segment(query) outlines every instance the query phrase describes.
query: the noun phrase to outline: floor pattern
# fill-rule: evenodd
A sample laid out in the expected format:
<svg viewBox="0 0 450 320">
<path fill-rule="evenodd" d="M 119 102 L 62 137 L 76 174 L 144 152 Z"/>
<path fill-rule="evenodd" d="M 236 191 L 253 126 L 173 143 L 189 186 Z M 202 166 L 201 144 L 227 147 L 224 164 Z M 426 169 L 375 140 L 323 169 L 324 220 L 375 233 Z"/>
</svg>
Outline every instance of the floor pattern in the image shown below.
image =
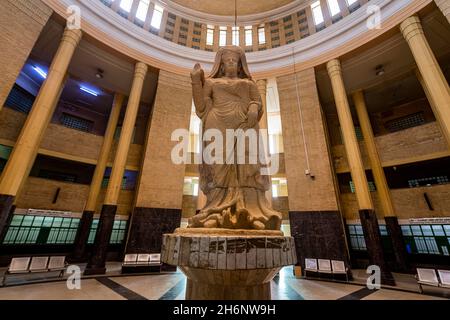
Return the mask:
<svg viewBox="0 0 450 320">
<path fill-rule="evenodd" d="M 120 276 L 116 275 L 82 279 L 80 290 L 70 290 L 64 280 L 30 284 L 24 284 L 23 280 L 14 285 L 0 288 L 0 300 L 112 300 L 183 300 L 185 295 L 186 277 L 180 272 L 174 273 Z M 396 290 L 388 288 L 383 288 L 376 290 L 371 290 L 364 286 L 353 283 L 347 283 L 307 279 L 298 279 L 293 276 L 291 268 L 283 268 L 271 283 L 272 299 L 277 300 L 441 300 L 449 297 L 448 292 L 430 291 L 425 294 L 404 290 Z"/>
</svg>

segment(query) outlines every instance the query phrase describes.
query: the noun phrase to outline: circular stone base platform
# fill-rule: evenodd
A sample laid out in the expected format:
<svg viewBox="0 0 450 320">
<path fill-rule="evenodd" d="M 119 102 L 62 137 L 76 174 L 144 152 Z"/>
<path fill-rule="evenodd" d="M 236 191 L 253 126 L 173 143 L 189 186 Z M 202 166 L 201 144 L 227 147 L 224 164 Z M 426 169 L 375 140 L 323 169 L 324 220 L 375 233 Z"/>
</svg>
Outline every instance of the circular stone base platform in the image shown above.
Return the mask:
<svg viewBox="0 0 450 320">
<path fill-rule="evenodd" d="M 188 279 L 186 294 L 186 299 L 218 299 L 222 300 L 233 299 L 270 299 L 270 282 L 282 266 L 292 265 L 297 262 L 293 237 L 285 237 L 281 231 L 263 230 L 206 229 L 202 228 L 191 228 L 183 229 L 179 228 L 172 234 L 163 235 L 162 262 L 180 267 Z"/>
</svg>

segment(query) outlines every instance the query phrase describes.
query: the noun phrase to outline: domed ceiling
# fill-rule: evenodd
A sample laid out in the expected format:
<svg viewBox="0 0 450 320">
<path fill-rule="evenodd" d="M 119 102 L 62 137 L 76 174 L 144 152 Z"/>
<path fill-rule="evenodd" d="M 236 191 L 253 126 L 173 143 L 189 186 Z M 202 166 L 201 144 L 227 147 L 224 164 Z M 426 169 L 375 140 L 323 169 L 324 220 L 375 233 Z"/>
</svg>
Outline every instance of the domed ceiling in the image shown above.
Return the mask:
<svg viewBox="0 0 450 320">
<path fill-rule="evenodd" d="M 214 15 L 230 16 L 234 16 L 235 12 L 235 0 L 166 0 L 167 3 L 173 2 L 174 3 L 190 9 Z M 237 6 L 238 16 L 247 15 L 265 12 L 281 7 L 295 1 L 296 0 L 237 0 Z"/>
</svg>

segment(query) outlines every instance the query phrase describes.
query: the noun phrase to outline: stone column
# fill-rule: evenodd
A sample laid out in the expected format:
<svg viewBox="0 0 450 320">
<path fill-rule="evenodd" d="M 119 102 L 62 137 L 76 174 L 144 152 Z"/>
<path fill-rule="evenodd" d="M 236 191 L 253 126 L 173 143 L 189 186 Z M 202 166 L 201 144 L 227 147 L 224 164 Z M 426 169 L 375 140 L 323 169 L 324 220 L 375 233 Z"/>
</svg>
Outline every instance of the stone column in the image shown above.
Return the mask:
<svg viewBox="0 0 450 320">
<path fill-rule="evenodd" d="M 342 16 L 344 17 L 348 15 L 349 13 L 348 5 L 347 4 L 346 0 L 338 0 L 339 7 L 341 11 Z"/>
<path fill-rule="evenodd" d="M 267 80 L 263 79 L 256 81 L 258 89 L 261 95 L 263 111 L 264 111 L 263 115 L 259 122 L 259 128 L 262 129 L 268 130 L 268 124 L 267 103 L 267 97 L 266 99 L 267 91 Z M 271 206 L 272 204 L 272 188 L 270 188 L 265 194 L 267 199 Z M 266 149 L 266 153 L 269 153 L 269 137 L 267 133 L 267 144 L 265 147 Z"/>
<path fill-rule="evenodd" d="M 43 29 L 52 13 L 52 10 L 40 0 L 3 0 L 1 4 L 0 17 L 0 28 L 2 31 L 0 34 L 0 41 L 2 49 L 0 52 L 0 112 L 21 70 Z"/>
<path fill-rule="evenodd" d="M 159 35 L 160 37 L 164 37 L 167 23 L 168 17 L 168 11 L 164 9 L 161 22 L 160 26 Z"/>
<path fill-rule="evenodd" d="M 350 169 L 352 180 L 354 184 L 361 222 L 363 228 L 370 264 L 378 265 L 382 273 L 381 277 L 383 283 L 389 284 L 393 284 L 394 280 L 387 266 L 384 255 L 381 236 L 378 223 L 370 193 L 361 155 L 357 139 L 343 79 L 340 62 L 337 58 L 327 62 L 327 69 L 331 81 L 336 107 L 341 128 L 347 157 Z"/>
<path fill-rule="evenodd" d="M 367 151 L 378 194 L 386 224 L 393 246 L 397 269 L 400 271 L 407 271 L 408 269 L 406 247 L 402 235 L 400 226 L 399 226 L 390 192 L 379 156 L 364 98 L 363 90 L 360 90 L 353 93 L 353 98 L 361 129 L 364 137 L 364 141 Z"/>
<path fill-rule="evenodd" d="M 106 270 L 105 265 L 107 250 L 113 226 L 115 213 L 116 213 L 118 200 L 122 185 L 126 162 L 138 111 L 144 82 L 147 73 L 148 67 L 145 63 L 137 62 L 135 68 L 135 73 L 126 111 L 121 133 L 108 185 L 95 239 L 93 252 L 85 271 L 85 274 L 104 274 Z"/>
<path fill-rule="evenodd" d="M 305 269 L 305 258 L 318 258 L 340 260 L 345 261 L 346 266 L 350 267 L 349 258 L 342 216 L 338 208 L 337 195 L 333 178 L 332 164 L 327 143 L 325 124 L 322 114 L 317 88 L 314 67 L 299 72 L 295 75 L 288 75 L 277 78 L 277 83 L 283 132 L 285 165 L 288 186 L 289 216 L 291 233 L 295 240 L 298 262 Z M 311 175 L 307 176 L 308 162 Z"/>
<path fill-rule="evenodd" d="M 74 52 L 82 36 L 81 30 L 72 30 L 66 29 L 61 40 L 61 42 L 49 70 L 47 78 L 41 88 L 14 147 L 10 157 L 0 179 L 0 234 L 2 233 L 9 215 L 13 202 L 23 182 L 28 176 L 31 168 L 36 157 L 38 148 L 53 114 L 56 105 L 55 101 L 60 93 L 68 67 Z"/>
<path fill-rule="evenodd" d="M 144 23 L 144 27 L 143 28 L 148 31 L 150 30 L 151 26 L 151 21 L 153 16 L 155 4 L 154 1 L 151 1 L 149 4 L 149 8 L 147 12 L 146 18 Z"/>
<path fill-rule="evenodd" d="M 320 0 L 320 2 L 322 13 L 324 18 L 324 22 L 327 27 L 331 25 L 332 23 L 332 19 L 330 11 L 328 5 L 327 0 Z"/>
<path fill-rule="evenodd" d="M 183 194 L 183 184 L 185 173 L 185 164 L 177 164 L 172 161 L 172 150 L 180 141 L 172 141 L 172 133 L 178 129 L 184 129 L 189 133 L 189 127 L 192 104 L 192 90 L 190 76 L 179 75 L 160 69 L 156 95 L 149 126 L 146 144 L 143 151 L 143 157 L 139 181 L 136 192 L 136 203 L 130 221 L 130 229 L 126 246 L 126 253 L 140 253 L 144 252 L 155 253 L 161 253 L 162 234 L 173 232 L 180 225 Z"/>
<path fill-rule="evenodd" d="M 135 20 L 136 15 L 140 1 L 141 0 L 133 0 L 130 12 L 129 13 L 128 20 L 132 22 Z"/>
<path fill-rule="evenodd" d="M 450 2 L 447 0 L 434 0 L 434 1 L 438 7 L 442 12 L 447 19 L 450 24 Z"/>
<path fill-rule="evenodd" d="M 113 104 L 108 122 L 99 156 L 90 186 L 88 198 L 80 223 L 74 245 L 75 249 L 73 253 L 72 260 L 75 261 L 84 260 L 85 256 L 85 249 L 94 215 L 98 197 L 101 187 L 107 163 L 113 142 L 116 129 L 124 99 L 124 95 L 117 93 L 115 96 Z"/>
<path fill-rule="evenodd" d="M 418 68 L 423 79 L 423 83 L 425 87 L 425 92 L 427 90 L 432 101 L 433 111 L 438 123 L 450 148 L 450 89 L 441 69 L 430 47 L 424 34 L 419 18 L 416 16 L 411 16 L 401 23 L 400 27 L 401 31 L 409 46 L 413 55 Z"/>
</svg>

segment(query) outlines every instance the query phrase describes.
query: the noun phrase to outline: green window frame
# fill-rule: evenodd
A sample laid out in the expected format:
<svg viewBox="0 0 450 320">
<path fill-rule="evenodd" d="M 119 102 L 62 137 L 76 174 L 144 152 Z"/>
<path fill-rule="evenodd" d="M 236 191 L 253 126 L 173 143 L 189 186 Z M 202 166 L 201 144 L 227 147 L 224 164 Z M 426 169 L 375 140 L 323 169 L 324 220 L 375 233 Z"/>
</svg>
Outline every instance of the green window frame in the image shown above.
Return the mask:
<svg viewBox="0 0 450 320">
<path fill-rule="evenodd" d="M 115 220 L 113 226 L 113 228 L 110 239 L 110 244 L 122 244 L 125 239 L 127 224 L 128 220 Z M 90 231 L 90 232 L 87 243 L 89 244 L 93 244 L 95 240 L 96 233 L 98 228 L 99 219 L 94 219 L 91 226 Z"/>
<path fill-rule="evenodd" d="M 27 215 L 14 215 L 9 226 L 3 242 L 4 245 L 29 244 L 73 244 L 76 235 L 80 220 L 79 218 L 41 216 Z"/>
<path fill-rule="evenodd" d="M 354 250 L 363 251 L 367 250 L 366 244 L 365 242 L 363 230 L 361 225 L 360 225 L 354 224 L 356 225 L 348 225 L 349 234 L 350 238 L 350 244 L 352 249 Z"/>
<path fill-rule="evenodd" d="M 407 247 L 407 251 L 412 254 L 423 254 L 442 255 L 449 256 L 450 246 L 450 225 L 432 224 L 425 224 L 421 225 L 418 224 L 414 225 L 401 225 L 402 233 Z"/>
</svg>

